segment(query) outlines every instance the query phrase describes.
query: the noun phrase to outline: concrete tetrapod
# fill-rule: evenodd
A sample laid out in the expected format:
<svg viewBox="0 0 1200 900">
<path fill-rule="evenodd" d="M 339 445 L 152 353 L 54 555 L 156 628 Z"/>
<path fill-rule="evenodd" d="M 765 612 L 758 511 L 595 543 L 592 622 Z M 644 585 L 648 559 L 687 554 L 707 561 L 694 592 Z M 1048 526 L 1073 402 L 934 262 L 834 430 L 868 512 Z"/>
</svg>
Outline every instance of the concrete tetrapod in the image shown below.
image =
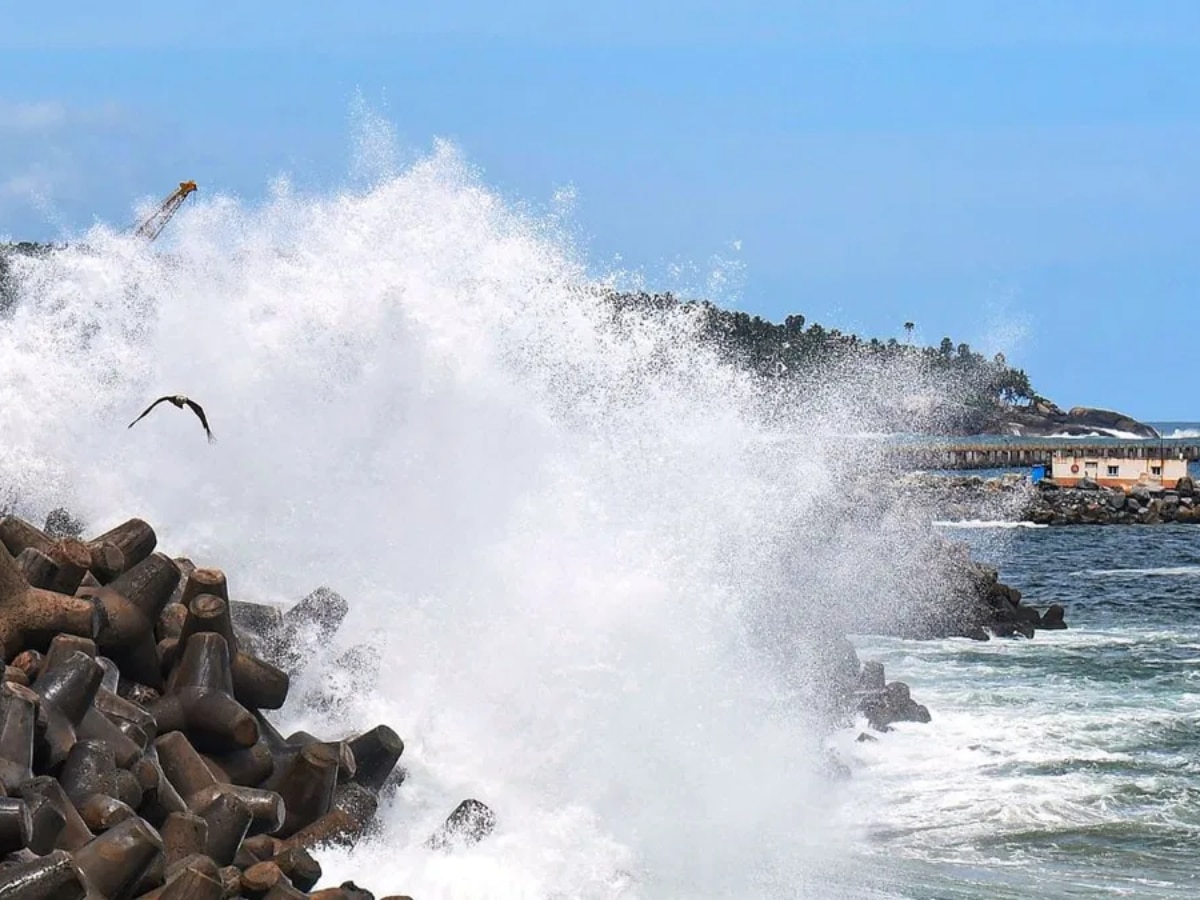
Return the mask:
<svg viewBox="0 0 1200 900">
<path fill-rule="evenodd" d="M 105 585 L 97 588 L 82 586 L 77 593 L 92 597 L 101 603 L 108 618 L 97 637 L 97 644 L 104 654 L 118 663 L 123 676 L 157 689 L 162 687 L 161 668 L 156 645 L 154 628 L 181 575 L 174 561 L 160 553 L 152 553 Z"/>
<path fill-rule="evenodd" d="M 255 717 L 232 697 L 232 676 L 227 642 L 218 634 L 209 632 L 195 635 L 188 641 L 182 658 L 171 674 L 166 693 L 149 708 L 162 733 L 177 730 L 185 730 L 198 749 L 220 752 L 232 751 L 253 746 L 258 741 L 259 729 Z"/>
<path fill-rule="evenodd" d="M 299 730 L 286 739 L 261 711 L 283 705 L 290 685 L 285 670 L 312 660 L 311 644 L 330 641 L 348 610 L 343 597 L 326 588 L 315 591 L 285 613 L 265 604 L 231 600 L 224 571 L 158 553 L 155 531 L 142 519 L 132 519 L 86 543 L 62 534 L 52 537 L 19 518 L 0 517 L 0 643 L 6 669 L 0 684 L 0 900 L 160 900 L 229 900 L 240 897 L 294 900 L 319 887 L 321 868 L 309 848 L 352 843 L 368 831 L 379 804 L 378 794 L 403 778 L 397 767 L 404 743 L 386 726 L 328 739 Z M 311 894 L 324 900 L 368 900 L 371 895 L 349 881 Z M 352 690 L 371 689 L 373 667 L 363 667 Z M 300 698 L 312 710 L 333 710 L 324 699 Z M 357 649 L 350 647 L 330 657 L 351 664 Z"/>
<path fill-rule="evenodd" d="M 182 732 L 174 731 L 157 738 L 155 744 L 163 770 L 191 812 L 206 818 L 205 812 L 220 794 L 236 797 L 248 813 L 246 828 L 239 836 L 234 846 L 235 850 L 253 822 L 256 833 L 271 833 L 277 831 L 285 820 L 284 800 L 277 792 L 251 787 L 218 783 L 200 755 Z M 231 840 L 226 834 L 218 839 L 225 845 Z"/>
<path fill-rule="evenodd" d="M 0 547 L 0 651 L 7 662 L 23 650 L 45 648 L 56 634 L 64 633 L 92 638 L 98 636 L 105 623 L 105 612 L 100 605 L 88 599 L 75 597 L 31 587 L 6 547 Z"/>
<path fill-rule="evenodd" d="M 82 871 L 70 854 L 62 850 L 56 850 L 32 860 L 19 863 L 0 872 L 0 896 L 8 900 L 82 900 L 88 889 L 87 882 Z"/>
<path fill-rule="evenodd" d="M 201 593 L 189 600 L 178 637 L 166 637 L 160 640 L 158 647 L 160 659 L 164 669 L 175 665 L 177 655 L 193 635 L 208 632 L 220 634 L 230 649 L 233 695 L 248 708 L 263 709 L 277 709 L 283 705 L 289 689 L 289 677 L 286 672 L 242 650 L 231 617 L 228 602 L 215 594 Z M 192 578 L 199 572 L 212 571 L 197 569 Z"/>
</svg>

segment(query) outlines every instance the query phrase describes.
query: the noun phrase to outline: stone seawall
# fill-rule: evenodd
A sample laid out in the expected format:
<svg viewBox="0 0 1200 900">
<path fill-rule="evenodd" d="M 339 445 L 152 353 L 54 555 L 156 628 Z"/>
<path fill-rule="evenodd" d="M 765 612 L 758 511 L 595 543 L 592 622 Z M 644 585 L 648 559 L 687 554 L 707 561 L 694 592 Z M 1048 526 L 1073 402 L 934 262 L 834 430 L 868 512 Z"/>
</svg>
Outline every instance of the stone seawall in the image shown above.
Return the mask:
<svg viewBox="0 0 1200 900">
<path fill-rule="evenodd" d="M 917 474 L 900 479 L 902 488 L 920 499 L 936 518 L 945 520 L 1024 521 L 1040 525 L 1105 525 L 1200 524 L 1200 495 L 1191 477 L 1182 478 L 1173 489 L 1168 490 L 1156 485 L 1138 485 L 1128 490 L 1101 486 L 1087 479 L 1070 488 L 1062 487 L 1049 480 L 1033 484 L 1026 478 L 1014 475 L 995 478 Z"/>
<path fill-rule="evenodd" d="M 1185 477 L 1170 491 L 1157 486 L 1138 485 L 1128 492 L 1119 488 L 1105 488 L 1087 481 L 1069 489 L 1059 488 L 1052 483 L 1040 483 L 1023 512 L 1022 519 L 1038 524 L 1050 525 L 1189 524 L 1200 523 L 1200 498 L 1190 477 Z"/>
</svg>

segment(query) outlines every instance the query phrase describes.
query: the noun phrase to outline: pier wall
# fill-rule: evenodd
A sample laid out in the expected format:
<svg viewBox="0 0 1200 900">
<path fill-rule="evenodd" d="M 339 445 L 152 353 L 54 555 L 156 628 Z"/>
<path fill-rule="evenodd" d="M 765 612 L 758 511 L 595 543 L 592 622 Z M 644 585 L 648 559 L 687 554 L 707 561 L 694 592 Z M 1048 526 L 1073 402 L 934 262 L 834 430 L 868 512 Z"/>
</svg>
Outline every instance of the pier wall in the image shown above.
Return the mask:
<svg viewBox="0 0 1200 900">
<path fill-rule="evenodd" d="M 893 451 L 896 459 L 906 466 L 923 469 L 948 469 L 963 470 L 1050 465 L 1056 452 L 1061 451 L 1075 456 L 1106 457 L 1133 459 L 1185 458 L 1190 462 L 1200 459 L 1200 441 L 1154 440 L 1095 442 L 1076 439 L 1072 440 L 1019 443 L 942 443 L 895 447 Z"/>
</svg>

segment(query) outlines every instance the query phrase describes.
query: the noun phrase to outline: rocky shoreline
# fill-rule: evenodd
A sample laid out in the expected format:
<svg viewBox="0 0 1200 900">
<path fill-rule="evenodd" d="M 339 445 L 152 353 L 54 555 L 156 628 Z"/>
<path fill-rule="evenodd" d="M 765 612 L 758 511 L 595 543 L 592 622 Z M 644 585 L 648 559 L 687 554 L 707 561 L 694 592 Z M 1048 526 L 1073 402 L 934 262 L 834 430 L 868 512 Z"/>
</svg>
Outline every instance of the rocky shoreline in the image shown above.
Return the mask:
<svg viewBox="0 0 1200 900">
<path fill-rule="evenodd" d="M 952 636 L 966 637 L 976 640 L 986 640 L 990 637 L 1034 637 L 1037 630 L 1062 630 L 1067 628 L 1064 607 L 1054 602 L 1041 611 L 1025 603 L 1021 590 L 1001 582 L 997 569 L 970 559 L 962 545 L 950 544 L 950 552 L 956 554 L 957 576 L 951 589 L 950 601 L 928 606 L 923 619 L 910 620 L 907 627 L 896 631 L 897 636 L 925 639 Z"/>
<path fill-rule="evenodd" d="M 879 740 L 869 732 L 888 733 L 899 722 L 928 723 L 934 714 L 914 697 L 909 684 L 900 680 L 888 681 L 882 662 L 860 659 L 847 633 L 926 641 L 960 637 L 981 642 L 993 639 L 1033 639 L 1038 631 L 1056 631 L 1068 629 L 1064 606 L 1053 602 L 1039 609 L 1027 603 L 1020 590 L 1001 581 L 997 569 L 972 559 L 966 545 L 926 531 L 905 533 L 904 538 L 913 551 L 902 561 L 893 561 L 898 571 L 897 593 L 886 603 L 869 610 L 866 604 L 858 605 L 854 621 L 841 621 L 823 609 L 819 628 L 809 619 L 797 626 L 809 634 L 798 655 L 817 661 L 813 667 L 821 682 L 816 695 L 806 701 L 813 705 L 827 704 L 825 717 L 829 731 L 849 728 L 864 719 L 869 730 L 859 733 L 859 742 Z M 886 492 L 865 491 L 850 501 L 851 508 L 870 517 L 876 505 L 889 506 L 892 499 Z M 830 761 L 830 771 L 847 778 L 850 772 L 835 759 Z"/>
<path fill-rule="evenodd" d="M 958 544 L 947 544 L 944 549 L 956 558 L 961 578 L 953 591 L 925 609 L 891 629 L 872 629 L 872 633 L 887 633 L 908 639 L 923 640 L 963 637 L 986 642 L 991 638 L 1034 638 L 1038 630 L 1067 630 L 1064 607 L 1055 603 L 1041 611 L 1023 602 L 1021 591 L 1000 581 L 997 570 L 969 559 Z M 885 734 L 898 722 L 928 723 L 933 720 L 929 709 L 912 698 L 910 686 L 902 681 L 888 681 L 882 662 L 860 659 L 851 642 L 843 636 L 825 640 L 824 668 L 829 678 L 829 694 L 833 702 L 835 724 L 845 727 L 862 715 L 871 730 Z M 878 740 L 865 731 L 857 736 L 858 742 Z"/>
</svg>

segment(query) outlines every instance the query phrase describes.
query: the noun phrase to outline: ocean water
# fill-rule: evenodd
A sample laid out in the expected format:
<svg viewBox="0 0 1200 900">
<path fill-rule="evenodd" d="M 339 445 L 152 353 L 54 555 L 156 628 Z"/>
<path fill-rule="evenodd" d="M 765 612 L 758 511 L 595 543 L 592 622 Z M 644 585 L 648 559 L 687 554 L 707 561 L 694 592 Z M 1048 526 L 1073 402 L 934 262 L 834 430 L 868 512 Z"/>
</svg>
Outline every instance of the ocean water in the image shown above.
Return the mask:
<svg viewBox="0 0 1200 900">
<path fill-rule="evenodd" d="M 896 897 L 993 898 L 1024 897 L 1193 897 L 1200 888 L 1194 848 L 1200 833 L 1200 587 L 1200 533 L 1186 526 L 1133 526 L 1117 528 L 946 528 L 975 547 L 975 555 L 999 566 L 1003 580 L 1024 590 L 1026 600 L 1039 606 L 1059 601 L 1066 607 L 1069 631 L 1037 633 L 1035 640 L 910 642 L 861 637 L 856 642 L 862 655 L 882 660 L 891 676 L 906 681 L 933 716 L 930 725 L 902 725 L 875 743 L 856 744 L 843 734 L 838 749 L 854 762 L 850 789 L 863 830 L 864 863 Z"/>
<path fill-rule="evenodd" d="M 404 785 L 381 811 L 379 833 L 353 850 L 322 852 L 327 884 L 351 877 L 378 893 L 433 898 L 595 898 L 1085 896 L 1125 885 L 1135 897 L 1185 884 L 1191 807 L 1187 672 L 1200 651 L 1183 613 L 1191 584 L 1188 531 L 955 529 L 1037 602 L 1064 601 L 1073 630 L 1024 642 L 903 642 L 857 637 L 862 656 L 878 657 L 930 707 L 934 721 L 856 744 L 863 723 L 829 737 L 802 700 L 823 672 L 796 648 L 823 620 L 903 614 L 904 583 L 922 529 L 907 508 L 849 517 L 841 498 L 850 487 L 838 435 L 880 431 L 854 411 L 868 394 L 875 409 L 941 390 L 914 369 L 846 373 L 802 384 L 784 407 L 693 340 L 688 314 L 615 319 L 594 299 L 597 286 L 630 280 L 630 273 L 596 273 L 572 235 L 569 209 L 508 202 L 449 145 L 397 168 L 369 132 L 353 186 L 328 195 L 299 195 L 282 179 L 257 206 L 210 194 L 185 208 L 153 249 L 98 225 L 52 256 L 18 266 L 19 303 L 0 327 L 0 501 L 34 517 L 65 503 L 97 532 L 135 514 L 156 525 L 162 550 L 226 569 L 234 597 L 287 603 L 326 583 L 349 599 L 352 612 L 331 646 L 311 648 L 314 661 L 275 720 L 282 729 L 345 735 L 386 721 L 406 740 Z M 464 797 L 486 801 L 499 816 L 495 835 L 448 855 L 428 850 L 423 841 Z M 126 427 L 153 397 L 180 391 L 203 403 L 219 442 L 209 446 L 191 414 L 163 407 L 131 430 Z M 380 654 L 376 670 L 337 667 L 346 648 L 366 645 Z M 830 779 L 824 760 L 831 749 L 852 769 L 849 780 Z"/>
<path fill-rule="evenodd" d="M 1149 422 L 1164 438 L 1173 439 L 1185 439 L 1200 438 L 1200 422 L 1188 421 L 1165 421 L 1161 422 Z"/>
</svg>

